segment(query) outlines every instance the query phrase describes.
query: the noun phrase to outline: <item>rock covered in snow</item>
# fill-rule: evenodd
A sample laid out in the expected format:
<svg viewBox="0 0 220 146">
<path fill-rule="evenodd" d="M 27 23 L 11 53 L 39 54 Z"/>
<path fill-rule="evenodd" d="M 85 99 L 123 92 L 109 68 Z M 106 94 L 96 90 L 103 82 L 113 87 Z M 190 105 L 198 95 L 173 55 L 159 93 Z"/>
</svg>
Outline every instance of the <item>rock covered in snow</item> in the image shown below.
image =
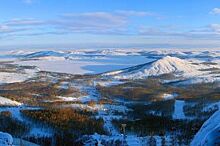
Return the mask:
<svg viewBox="0 0 220 146">
<path fill-rule="evenodd" d="M 0 132 L 0 146 L 9 146 L 13 145 L 13 139 L 11 135 L 7 133 Z"/>
<path fill-rule="evenodd" d="M 215 146 L 220 145 L 220 110 L 218 110 L 206 121 L 198 132 L 195 136 L 191 143 L 191 146 Z"/>
</svg>

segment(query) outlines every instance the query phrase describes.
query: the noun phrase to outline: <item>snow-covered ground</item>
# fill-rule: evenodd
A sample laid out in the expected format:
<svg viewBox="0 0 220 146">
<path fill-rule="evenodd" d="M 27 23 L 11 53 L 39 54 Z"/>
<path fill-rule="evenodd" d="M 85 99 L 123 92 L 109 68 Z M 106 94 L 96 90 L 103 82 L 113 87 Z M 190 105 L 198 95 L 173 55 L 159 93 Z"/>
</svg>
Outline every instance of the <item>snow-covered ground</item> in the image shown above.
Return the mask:
<svg viewBox="0 0 220 146">
<path fill-rule="evenodd" d="M 7 106 L 19 106 L 23 104 L 16 101 L 14 101 L 4 97 L 0 97 L 0 105 Z"/>
<path fill-rule="evenodd" d="M 207 102 L 207 106 L 204 107 L 203 110 L 205 112 L 211 111 L 215 109 L 220 109 L 220 100 L 219 102 L 211 103 L 212 104 L 208 103 Z"/>
<path fill-rule="evenodd" d="M 111 80 L 107 81 L 94 81 L 94 86 L 98 85 L 107 87 L 111 86 L 118 85 L 125 83 L 125 82 L 117 80 Z"/>
<path fill-rule="evenodd" d="M 183 108 L 184 108 L 185 102 L 186 101 L 180 100 L 175 100 L 174 111 L 173 115 L 173 119 L 186 119 L 186 116 L 185 116 Z"/>
<path fill-rule="evenodd" d="M 96 133 L 90 137 L 93 140 L 97 141 L 100 146 L 104 144 L 100 144 L 103 143 L 108 142 L 112 144 L 112 145 L 116 144 L 116 142 L 118 139 L 121 143 L 121 145 L 132 146 L 146 146 L 150 145 L 161 146 L 165 145 L 168 146 L 172 145 L 171 138 L 170 136 L 156 136 L 158 135 L 152 136 L 148 136 L 140 137 L 136 135 L 128 135 L 124 136 L 123 134 L 117 135 L 108 136 L 106 135 L 100 135 Z M 87 142 L 86 145 L 91 145 L 91 140 L 88 144 Z M 162 139 L 164 139 L 164 143 L 163 144 Z"/>
<path fill-rule="evenodd" d="M 40 70 L 44 71 L 55 72 L 65 73 L 74 74 L 80 74 L 91 73 L 93 72 L 82 68 L 84 67 L 82 66 L 92 65 L 90 64 L 97 65 L 102 65 L 94 62 L 77 61 L 67 60 L 37 60 L 35 61 L 23 61 L 15 62 L 17 65 L 17 63 L 21 65 L 31 65 L 36 66 L 40 68 Z"/>
<path fill-rule="evenodd" d="M 13 138 L 13 146 L 22 146 L 20 145 L 25 146 L 40 146 L 38 145 L 33 143 L 22 139 L 22 140 L 19 138 Z"/>
<path fill-rule="evenodd" d="M 175 93 L 171 94 L 165 93 L 162 95 L 162 99 L 167 100 L 174 99 L 179 95 Z"/>
<path fill-rule="evenodd" d="M 45 127 L 41 125 L 36 125 L 36 124 L 32 122 L 34 121 L 29 120 L 22 115 L 21 110 L 32 110 L 41 109 L 38 107 L 29 107 L 22 105 L 23 106 L 9 107 L 0 107 L 0 112 L 5 111 L 9 111 L 12 115 L 13 119 L 14 117 L 15 119 L 25 123 L 25 124 L 30 125 L 30 132 L 27 134 L 30 136 L 43 136 L 47 137 L 52 136 L 53 132 L 49 127 Z"/>
<path fill-rule="evenodd" d="M 5 72 L 0 72 L 0 84 L 7 83 L 23 82 L 24 81 L 30 78 L 34 77 L 39 70 L 37 69 L 30 70 L 32 69 L 30 69 L 26 69 L 25 72 L 21 73 L 17 73 Z"/>
<path fill-rule="evenodd" d="M 0 146 L 22 146 L 20 145 L 25 146 L 39 146 L 39 145 L 23 140 L 19 138 L 14 138 L 8 133 L 6 133 L 0 132 Z"/>
</svg>

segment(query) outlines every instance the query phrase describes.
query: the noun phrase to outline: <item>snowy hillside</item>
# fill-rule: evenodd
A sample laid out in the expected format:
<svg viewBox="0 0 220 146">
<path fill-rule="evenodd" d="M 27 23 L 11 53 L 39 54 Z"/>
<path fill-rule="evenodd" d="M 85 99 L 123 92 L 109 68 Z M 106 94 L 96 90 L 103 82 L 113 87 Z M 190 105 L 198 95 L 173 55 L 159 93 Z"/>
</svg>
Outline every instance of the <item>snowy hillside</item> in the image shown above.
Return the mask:
<svg viewBox="0 0 220 146">
<path fill-rule="evenodd" d="M 211 116 L 203 125 L 199 131 L 195 136 L 192 142 L 191 141 L 191 146 L 212 146 L 216 145 L 216 146 L 220 144 L 220 110 L 219 110 Z"/>
<path fill-rule="evenodd" d="M 10 71 L 0 71 L 0 84 L 9 83 L 22 82 L 30 78 L 35 77 L 37 73 L 39 70 L 38 68 L 28 69 L 23 69 L 22 67 L 22 69 L 18 67 L 19 68 L 16 68 L 13 72 L 9 70 Z"/>
<path fill-rule="evenodd" d="M 1 105 L 6 106 L 18 106 L 22 105 L 22 104 L 16 101 L 11 100 L 3 97 L 0 97 L 0 105 L 3 106 Z"/>
<path fill-rule="evenodd" d="M 183 77 L 186 79 L 200 79 L 205 81 L 205 78 L 208 82 L 211 78 L 217 77 L 212 81 L 216 80 L 220 79 L 218 78 L 218 74 L 217 72 L 215 77 L 215 73 L 212 73 L 212 76 L 211 73 L 212 69 L 219 70 L 220 68 L 218 65 L 214 64 L 206 64 L 201 62 L 195 61 L 194 62 L 182 59 L 180 59 L 176 57 L 167 56 L 163 58 L 153 62 L 125 69 L 106 73 L 103 75 L 114 75 L 115 78 L 122 79 L 141 79 L 146 78 L 150 76 L 158 76 L 166 74 L 172 74 L 176 76 L 177 77 Z"/>
</svg>

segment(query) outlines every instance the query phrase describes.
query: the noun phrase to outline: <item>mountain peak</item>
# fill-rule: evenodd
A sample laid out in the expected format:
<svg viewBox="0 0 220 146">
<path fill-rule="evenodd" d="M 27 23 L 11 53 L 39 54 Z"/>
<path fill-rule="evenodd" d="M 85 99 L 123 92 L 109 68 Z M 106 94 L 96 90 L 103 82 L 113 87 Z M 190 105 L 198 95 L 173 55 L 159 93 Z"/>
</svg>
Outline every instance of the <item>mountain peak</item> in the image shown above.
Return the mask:
<svg viewBox="0 0 220 146">
<path fill-rule="evenodd" d="M 152 75 L 158 75 L 170 73 L 177 72 L 182 72 L 186 73 L 193 72 L 196 70 L 191 63 L 185 60 L 180 59 L 180 58 L 168 56 L 167 56 L 163 58 L 158 60 L 151 64 L 149 68 L 148 69 L 149 74 Z"/>
<path fill-rule="evenodd" d="M 122 78 L 126 79 L 130 78 L 134 79 L 143 78 L 150 76 L 157 76 L 165 74 L 175 73 L 182 74 L 186 75 L 191 73 L 195 73 L 198 71 L 192 63 L 186 60 L 181 59 L 176 57 L 166 56 L 164 57 L 151 63 L 146 64 L 141 66 L 137 66 L 131 69 L 123 70 L 117 73 L 116 78 Z"/>
</svg>

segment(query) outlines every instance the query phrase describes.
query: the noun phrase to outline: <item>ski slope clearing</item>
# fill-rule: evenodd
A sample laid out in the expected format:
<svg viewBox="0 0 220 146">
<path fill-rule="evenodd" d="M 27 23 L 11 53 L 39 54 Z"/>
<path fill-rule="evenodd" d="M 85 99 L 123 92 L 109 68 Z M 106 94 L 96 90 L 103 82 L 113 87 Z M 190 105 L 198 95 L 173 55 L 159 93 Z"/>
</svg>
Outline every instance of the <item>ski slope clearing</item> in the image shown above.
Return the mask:
<svg viewBox="0 0 220 146">
<path fill-rule="evenodd" d="M 173 119 L 186 119 L 184 112 L 184 108 L 183 110 L 185 103 L 185 101 L 179 100 L 175 100 L 174 111 L 173 115 Z"/>
<path fill-rule="evenodd" d="M 205 122 L 199 131 L 195 136 L 192 142 L 191 141 L 191 146 L 209 146 L 220 145 L 220 110 L 218 110 Z"/>
</svg>

